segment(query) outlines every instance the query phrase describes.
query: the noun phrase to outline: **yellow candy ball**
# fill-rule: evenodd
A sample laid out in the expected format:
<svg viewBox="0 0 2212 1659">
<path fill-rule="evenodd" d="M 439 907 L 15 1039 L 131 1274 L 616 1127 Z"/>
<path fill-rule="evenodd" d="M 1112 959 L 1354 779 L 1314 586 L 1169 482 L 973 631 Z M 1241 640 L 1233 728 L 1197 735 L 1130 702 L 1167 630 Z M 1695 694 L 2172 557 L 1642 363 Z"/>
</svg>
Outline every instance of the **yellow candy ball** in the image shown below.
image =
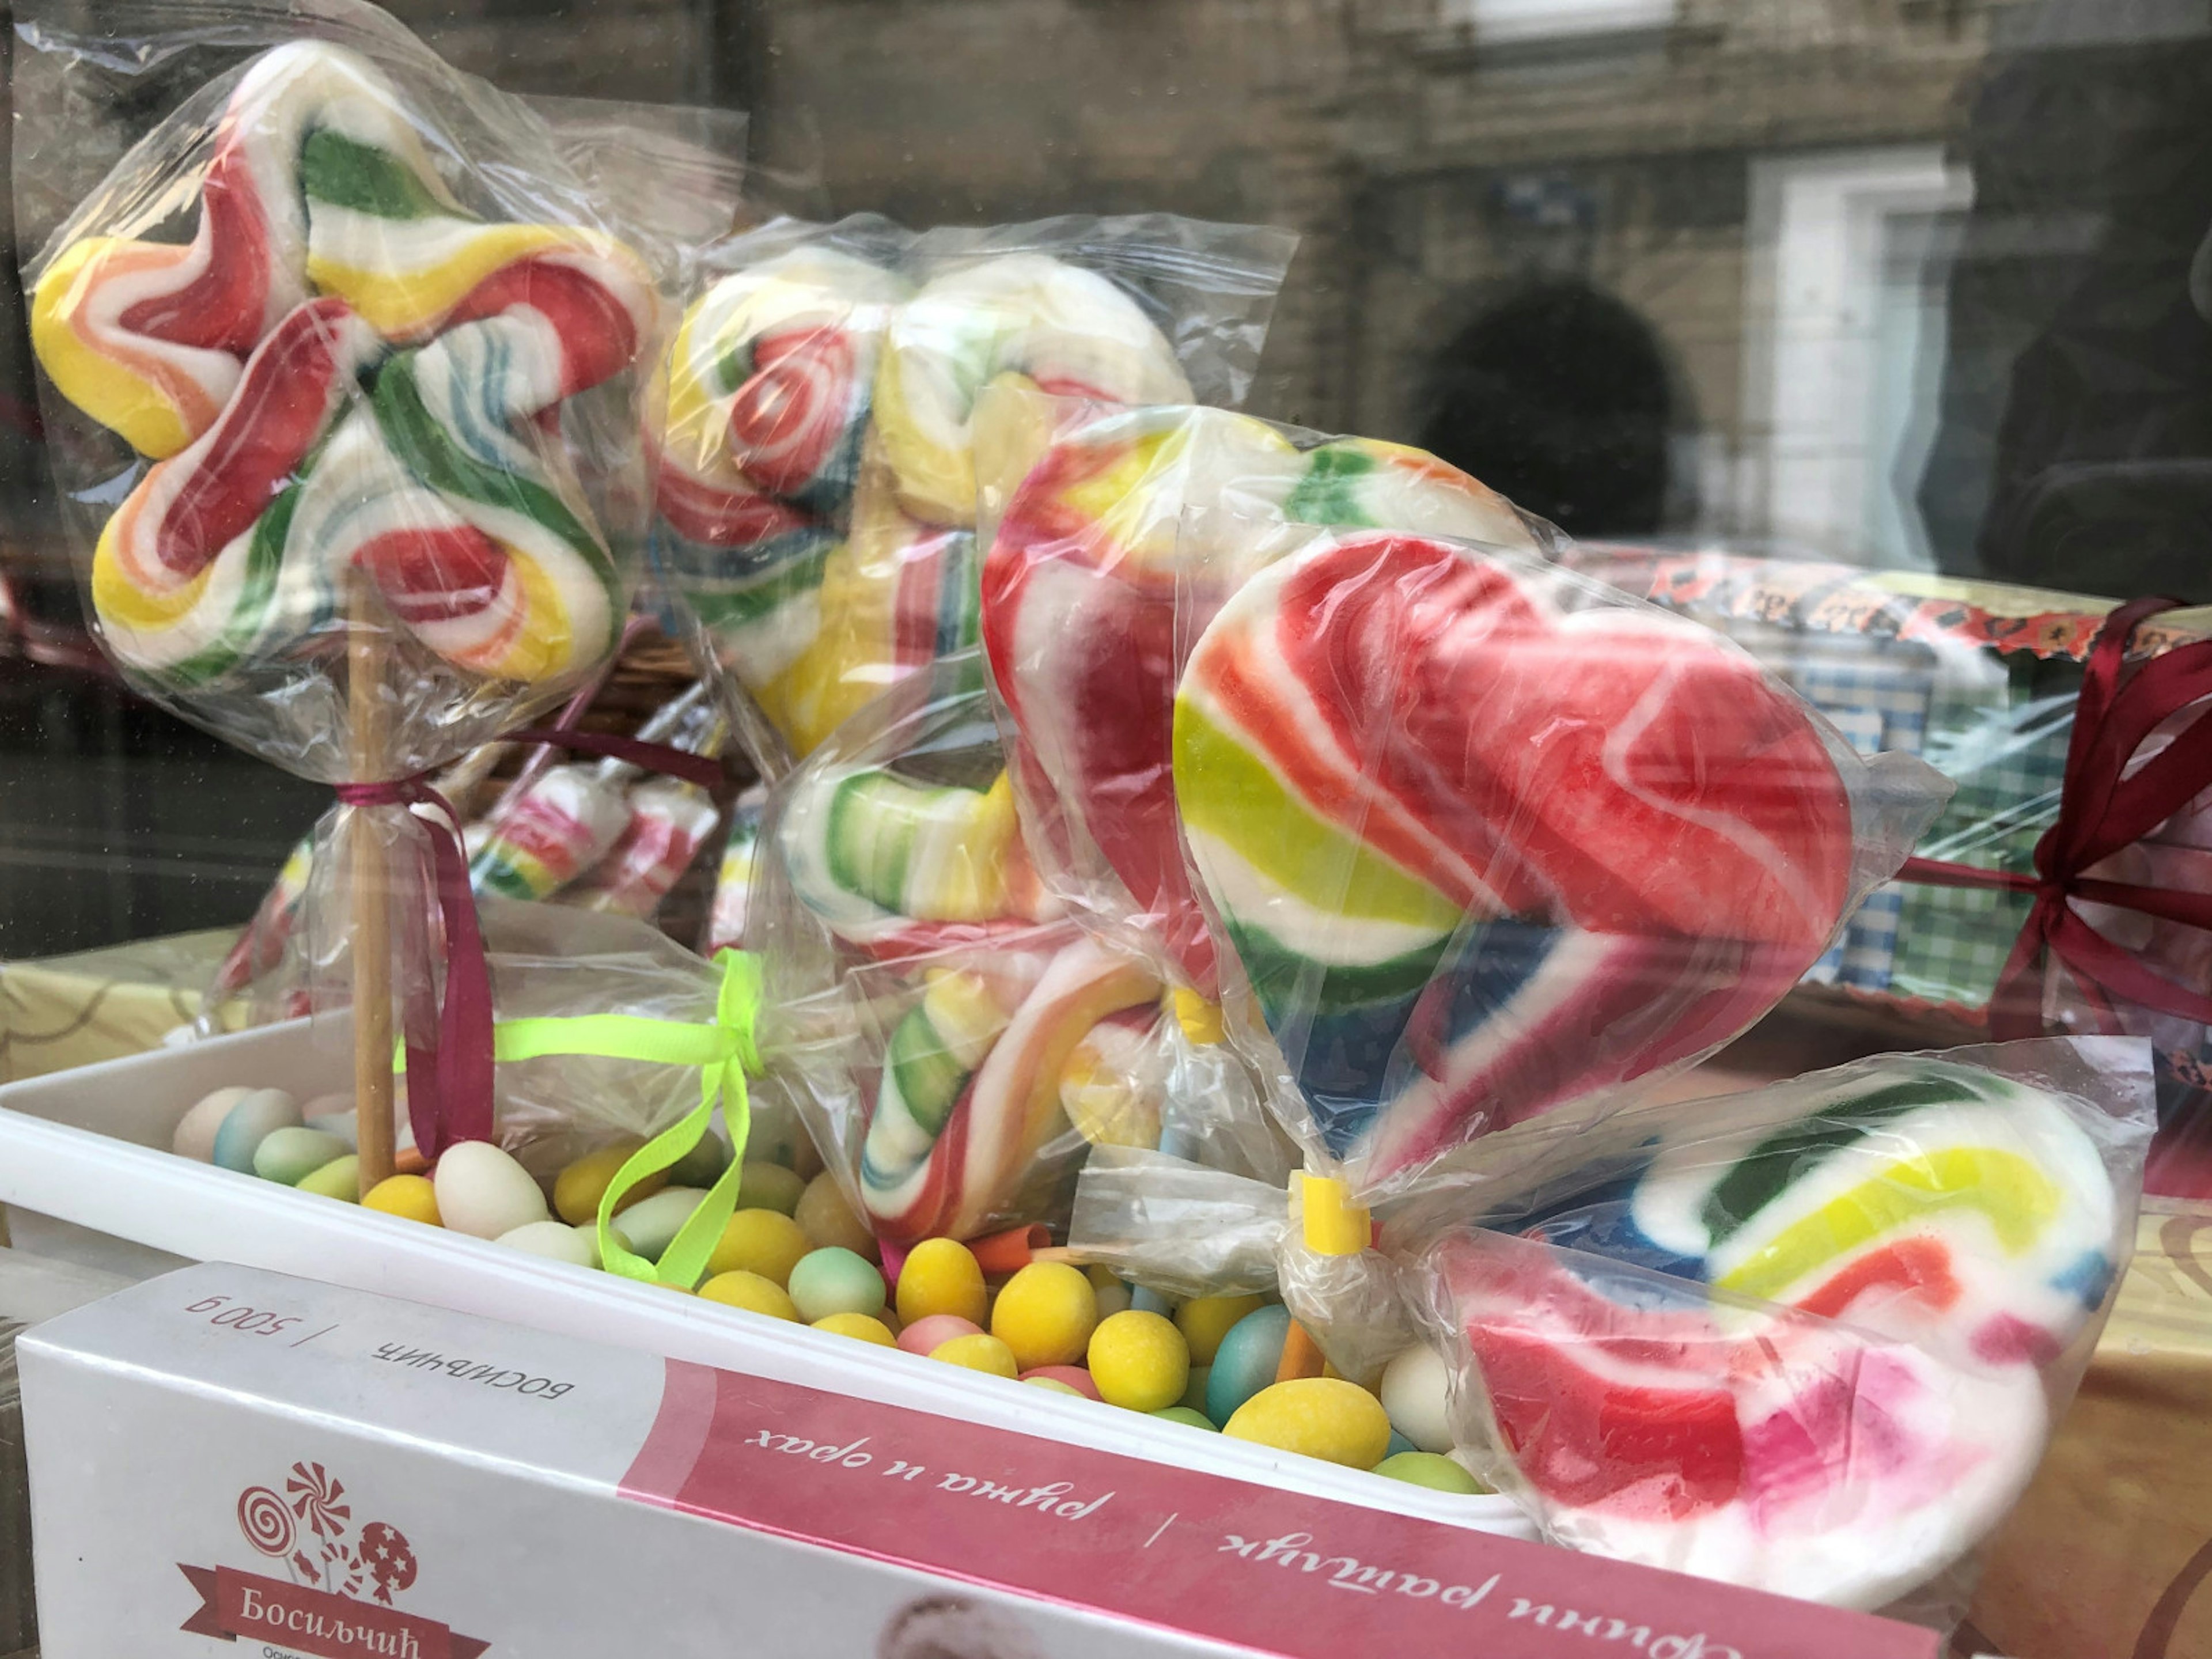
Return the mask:
<svg viewBox="0 0 2212 1659">
<path fill-rule="evenodd" d="M 774 1210 L 755 1208 L 738 1211 L 731 1217 L 709 1257 L 707 1270 L 712 1274 L 741 1271 L 757 1273 L 781 1287 L 787 1284 L 793 1267 L 815 1248 L 798 1224 L 788 1216 Z"/>
<path fill-rule="evenodd" d="M 1091 1377 L 1106 1403 L 1148 1413 L 1177 1404 L 1186 1390 L 1189 1369 L 1189 1348 L 1182 1334 L 1168 1318 L 1154 1313 L 1133 1310 L 1116 1313 L 1098 1323 L 1086 1350 Z"/>
<path fill-rule="evenodd" d="M 1021 1370 L 1076 1363 L 1085 1355 L 1099 1318 L 1094 1286 L 1080 1270 L 1061 1263 L 1033 1263 L 1019 1269 L 1000 1289 L 990 1313 L 990 1330 L 1012 1349 Z"/>
<path fill-rule="evenodd" d="M 869 1259 L 875 1260 L 879 1251 L 874 1235 L 853 1211 L 834 1175 L 825 1170 L 809 1182 L 798 1200 L 793 1215 L 810 1239 L 819 1248 L 842 1247 Z"/>
<path fill-rule="evenodd" d="M 1350 1382 L 1324 1377 L 1307 1377 L 1275 1383 L 1260 1391 L 1242 1405 L 1222 1428 L 1224 1435 L 1363 1470 L 1373 1469 L 1388 1454 L 1391 1425 L 1378 1399 Z"/>
<path fill-rule="evenodd" d="M 1013 1380 L 1019 1372 L 1012 1351 L 1001 1340 L 988 1334 L 977 1334 L 956 1337 L 932 1350 L 929 1358 Z"/>
<path fill-rule="evenodd" d="M 701 1298 L 796 1322 L 799 1317 L 795 1305 L 781 1285 L 758 1273 L 741 1269 L 720 1273 L 705 1281 L 696 1293 Z"/>
<path fill-rule="evenodd" d="M 431 1179 L 419 1175 L 396 1175 L 377 1183 L 361 1197 L 363 1207 L 434 1226 L 442 1225 Z"/>
<path fill-rule="evenodd" d="M 896 1340 L 892 1333 L 879 1319 L 864 1314 L 836 1313 L 815 1322 L 812 1328 L 883 1346 L 896 1347 Z"/>
<path fill-rule="evenodd" d="M 1227 1332 L 1248 1315 L 1256 1310 L 1268 1300 L 1264 1295 L 1255 1294 L 1197 1297 L 1182 1304 L 1175 1314 L 1175 1322 L 1186 1337 L 1194 1366 L 1211 1366 Z"/>
<path fill-rule="evenodd" d="M 595 1219 L 605 1193 L 621 1168 L 643 1143 L 630 1138 L 590 1152 L 562 1170 L 555 1181 L 554 1207 L 560 1218 L 574 1226 Z M 617 1209 L 625 1208 L 659 1191 L 668 1183 L 665 1171 L 649 1176 L 626 1192 Z"/>
<path fill-rule="evenodd" d="M 931 1238 L 919 1242 L 908 1254 L 899 1275 L 895 1298 L 896 1311 L 903 1325 L 933 1315 L 951 1314 L 981 1327 L 988 1316 L 988 1297 L 980 1265 L 966 1246 L 951 1239 Z"/>
</svg>

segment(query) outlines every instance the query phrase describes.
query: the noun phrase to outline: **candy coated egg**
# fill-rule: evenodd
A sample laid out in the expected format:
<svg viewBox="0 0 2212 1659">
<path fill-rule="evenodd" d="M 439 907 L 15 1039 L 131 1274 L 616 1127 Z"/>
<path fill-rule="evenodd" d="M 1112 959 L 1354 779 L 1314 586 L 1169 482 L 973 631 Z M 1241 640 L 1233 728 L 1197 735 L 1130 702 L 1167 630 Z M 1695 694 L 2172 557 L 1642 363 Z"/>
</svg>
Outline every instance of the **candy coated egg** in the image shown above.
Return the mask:
<svg viewBox="0 0 2212 1659">
<path fill-rule="evenodd" d="M 623 1233 L 637 1255 L 657 1261 L 707 1194 L 697 1188 L 666 1187 L 649 1198 L 620 1210 Z"/>
<path fill-rule="evenodd" d="M 708 1272 L 717 1273 L 738 1270 L 757 1273 L 780 1286 L 786 1285 L 793 1267 L 813 1248 L 795 1221 L 777 1211 L 741 1208 L 732 1216 L 708 1260 Z"/>
<path fill-rule="evenodd" d="M 264 1139 L 279 1127 L 302 1127 L 302 1120 L 293 1097 L 281 1090 L 258 1090 L 244 1095 L 232 1107 L 214 1134 L 210 1159 L 217 1166 L 241 1172 L 251 1172 L 254 1154 Z"/>
<path fill-rule="evenodd" d="M 710 1188 L 727 1168 L 732 1158 L 731 1146 L 710 1128 L 695 1146 L 668 1170 L 665 1176 L 671 1184 L 705 1188 Z"/>
<path fill-rule="evenodd" d="M 1416 1451 L 1418 1448 L 1394 1426 L 1391 1431 L 1386 1448 L 1386 1458 L 1407 1452 Z"/>
<path fill-rule="evenodd" d="M 1421 1451 L 1407 1451 L 1389 1456 L 1372 1468 L 1373 1474 L 1437 1491 L 1468 1495 L 1480 1494 L 1487 1490 L 1474 1476 L 1450 1458 Z"/>
<path fill-rule="evenodd" d="M 896 1291 L 896 1310 L 902 1321 L 909 1323 L 937 1315 L 953 1314 L 981 1327 L 988 1315 L 989 1301 L 981 1269 L 967 1246 L 951 1239 L 929 1238 L 915 1244 L 901 1269 Z"/>
<path fill-rule="evenodd" d="M 1423 1346 L 1407 1349 L 1393 1358 L 1384 1368 L 1376 1389 L 1390 1422 L 1418 1450 L 1439 1455 L 1451 1450 L 1454 1443 L 1449 1419 L 1450 1369 L 1444 1358 L 1431 1348 Z"/>
<path fill-rule="evenodd" d="M 740 1208 L 763 1208 L 793 1216 L 798 1203 L 807 1185 L 793 1170 L 775 1163 L 747 1161 L 741 1170 L 738 1205 Z"/>
<path fill-rule="evenodd" d="M 287 1185 L 295 1185 L 307 1176 L 349 1154 L 346 1143 L 332 1134 L 304 1127 L 290 1127 L 271 1130 L 255 1150 L 252 1168 L 261 1178 Z"/>
<path fill-rule="evenodd" d="M 233 1108 L 253 1091 L 246 1087 L 234 1086 L 215 1090 L 187 1110 L 173 1134 L 173 1151 L 178 1155 L 204 1163 L 211 1162 L 216 1135 Z"/>
<path fill-rule="evenodd" d="M 1089 1370 L 1102 1399 L 1107 1403 L 1149 1413 L 1177 1404 L 1186 1389 L 1189 1366 L 1188 1344 L 1173 1322 L 1160 1314 L 1133 1310 L 1115 1314 L 1097 1324 L 1088 1346 Z"/>
<path fill-rule="evenodd" d="M 1266 1296 L 1255 1294 L 1196 1297 L 1184 1303 L 1176 1311 L 1175 1321 L 1188 1343 L 1193 1365 L 1211 1367 L 1224 1339 L 1237 1324 L 1267 1304 Z"/>
<path fill-rule="evenodd" d="M 1022 1376 L 1019 1380 L 1027 1384 L 1047 1391 L 1076 1398 L 1087 1400 L 1095 1398 L 1054 1377 L 1033 1374 Z"/>
<path fill-rule="evenodd" d="M 359 1160 L 357 1155 L 349 1152 L 306 1176 L 296 1185 L 296 1190 L 349 1202 L 357 1201 L 359 1197 Z"/>
<path fill-rule="evenodd" d="M 885 1347 L 896 1346 L 896 1340 L 889 1328 L 878 1319 L 866 1314 L 842 1312 L 830 1315 L 813 1322 L 813 1328 Z"/>
<path fill-rule="evenodd" d="M 886 1289 L 881 1274 L 874 1266 L 854 1252 L 837 1246 L 812 1250 L 792 1267 L 787 1288 L 802 1318 L 811 1323 L 837 1314 L 867 1315 L 884 1305 Z"/>
<path fill-rule="evenodd" d="M 702 1285 L 696 1293 L 701 1298 L 788 1321 L 797 1322 L 798 1310 L 783 1287 L 758 1273 L 741 1269 L 718 1273 Z"/>
<path fill-rule="evenodd" d="M 1218 1423 L 1225 1423 L 1246 1401 L 1273 1382 L 1291 1320 L 1288 1310 L 1279 1304 L 1263 1306 L 1238 1321 L 1220 1340 L 1210 1373 L 1205 1407 L 1206 1414 Z"/>
<path fill-rule="evenodd" d="M 530 1222 L 549 1219 L 548 1204 L 536 1181 L 510 1154 L 486 1141 L 462 1141 L 447 1149 L 440 1157 L 432 1176 L 439 1213 L 447 1229 L 493 1240 Z"/>
<path fill-rule="evenodd" d="M 1385 1457 L 1390 1430 L 1385 1412 L 1376 1396 L 1346 1381 L 1315 1376 L 1272 1384 L 1252 1396 L 1223 1425 L 1224 1435 L 1362 1470 L 1372 1470 Z"/>
<path fill-rule="evenodd" d="M 981 1325 L 956 1315 L 937 1314 L 904 1323 L 897 1339 L 899 1346 L 909 1352 L 927 1356 L 947 1341 L 962 1335 L 982 1334 Z"/>
<path fill-rule="evenodd" d="M 562 1168 L 555 1182 L 553 1207 L 562 1220 L 579 1225 L 594 1220 L 605 1191 L 623 1165 L 644 1143 L 632 1137 L 597 1149 Z M 658 1193 L 670 1182 L 667 1172 L 659 1172 L 644 1178 L 625 1194 L 617 1212 Z"/>
<path fill-rule="evenodd" d="M 1014 1380 L 1018 1373 L 1012 1351 L 998 1338 L 987 1334 L 958 1335 L 931 1350 L 928 1357 L 934 1360 Z"/>
<path fill-rule="evenodd" d="M 872 1260 L 879 1252 L 873 1234 L 854 1212 L 833 1175 L 824 1170 L 808 1182 L 792 1214 L 810 1241 L 817 1247 L 839 1246 Z"/>
<path fill-rule="evenodd" d="M 1043 1366 L 1022 1372 L 1021 1378 L 1024 1382 L 1056 1382 L 1088 1399 L 1097 1401 L 1100 1398 L 1096 1384 L 1087 1370 L 1079 1365 Z"/>
<path fill-rule="evenodd" d="M 524 1252 L 586 1267 L 596 1267 L 596 1251 L 592 1241 L 583 1237 L 578 1229 L 557 1219 L 531 1222 L 499 1237 L 495 1243 Z"/>
<path fill-rule="evenodd" d="M 417 1175 L 395 1175 L 373 1186 L 360 1200 L 363 1207 L 434 1226 L 443 1224 L 432 1181 Z"/>
<path fill-rule="evenodd" d="M 1084 1357 L 1098 1320 L 1096 1296 L 1090 1280 L 1077 1268 L 1062 1263 L 1032 1263 L 1021 1268 L 1001 1287 L 991 1310 L 991 1331 L 1012 1348 L 1022 1370 L 1071 1364 Z"/>
<path fill-rule="evenodd" d="M 1095 1303 L 1100 1319 L 1127 1310 L 1133 1305 L 1133 1291 L 1129 1285 L 1117 1279 L 1110 1279 L 1103 1286 L 1093 1281 Z"/>
<path fill-rule="evenodd" d="M 1201 1413 L 1185 1406 L 1179 1405 L 1161 1409 L 1150 1413 L 1154 1418 L 1212 1432 L 1216 1431 L 1215 1425 Z"/>
</svg>

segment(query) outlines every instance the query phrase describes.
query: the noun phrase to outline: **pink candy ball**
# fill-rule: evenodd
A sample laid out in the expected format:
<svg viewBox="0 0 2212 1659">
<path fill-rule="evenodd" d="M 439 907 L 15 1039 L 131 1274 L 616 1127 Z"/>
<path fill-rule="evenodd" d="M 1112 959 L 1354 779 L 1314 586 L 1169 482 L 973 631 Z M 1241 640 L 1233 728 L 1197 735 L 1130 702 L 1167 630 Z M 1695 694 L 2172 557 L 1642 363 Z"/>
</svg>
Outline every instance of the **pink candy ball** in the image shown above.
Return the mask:
<svg viewBox="0 0 2212 1659">
<path fill-rule="evenodd" d="M 925 1316 L 903 1328 L 897 1338 L 898 1346 L 908 1352 L 927 1356 L 943 1344 L 957 1337 L 981 1334 L 981 1327 L 957 1315 L 939 1314 Z"/>
<path fill-rule="evenodd" d="M 1020 1380 L 1025 1382 L 1040 1378 L 1058 1382 L 1074 1389 L 1090 1399 L 1096 1401 L 1100 1399 L 1099 1391 L 1089 1371 L 1083 1367 L 1072 1365 L 1055 1365 L 1034 1368 L 1020 1374 Z"/>
</svg>

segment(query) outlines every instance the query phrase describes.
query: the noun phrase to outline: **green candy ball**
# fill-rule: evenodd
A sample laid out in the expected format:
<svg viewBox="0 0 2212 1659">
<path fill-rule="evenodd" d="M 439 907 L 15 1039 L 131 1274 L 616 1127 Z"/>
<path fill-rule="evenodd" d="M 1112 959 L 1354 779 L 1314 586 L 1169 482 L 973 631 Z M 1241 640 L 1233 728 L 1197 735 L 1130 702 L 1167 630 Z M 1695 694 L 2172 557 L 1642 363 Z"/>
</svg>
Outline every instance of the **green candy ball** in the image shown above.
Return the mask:
<svg viewBox="0 0 2212 1659">
<path fill-rule="evenodd" d="M 1371 1470 L 1378 1476 L 1433 1490 L 1463 1495 L 1478 1495 L 1489 1490 L 1456 1462 L 1444 1455 L 1407 1450 L 1388 1457 Z"/>
</svg>

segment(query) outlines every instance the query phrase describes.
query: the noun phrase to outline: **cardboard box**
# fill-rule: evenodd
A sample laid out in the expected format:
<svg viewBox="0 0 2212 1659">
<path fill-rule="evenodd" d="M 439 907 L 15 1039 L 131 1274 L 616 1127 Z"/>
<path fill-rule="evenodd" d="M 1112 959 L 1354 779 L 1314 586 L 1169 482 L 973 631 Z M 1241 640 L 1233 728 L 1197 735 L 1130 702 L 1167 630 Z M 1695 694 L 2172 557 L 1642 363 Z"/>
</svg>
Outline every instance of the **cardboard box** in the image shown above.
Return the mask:
<svg viewBox="0 0 2212 1659">
<path fill-rule="evenodd" d="M 202 1656 L 586 1659 L 638 1651 L 785 1659 L 1113 1659 L 1140 1655 L 1483 1655 L 1542 1659 L 1635 1652 L 1652 1659 L 1932 1659 L 1932 1632 L 1137 1459 L 234 1267 L 201 1266 L 152 1281 L 48 1322 L 19 1341 L 45 1659 L 198 1659 Z"/>
</svg>

